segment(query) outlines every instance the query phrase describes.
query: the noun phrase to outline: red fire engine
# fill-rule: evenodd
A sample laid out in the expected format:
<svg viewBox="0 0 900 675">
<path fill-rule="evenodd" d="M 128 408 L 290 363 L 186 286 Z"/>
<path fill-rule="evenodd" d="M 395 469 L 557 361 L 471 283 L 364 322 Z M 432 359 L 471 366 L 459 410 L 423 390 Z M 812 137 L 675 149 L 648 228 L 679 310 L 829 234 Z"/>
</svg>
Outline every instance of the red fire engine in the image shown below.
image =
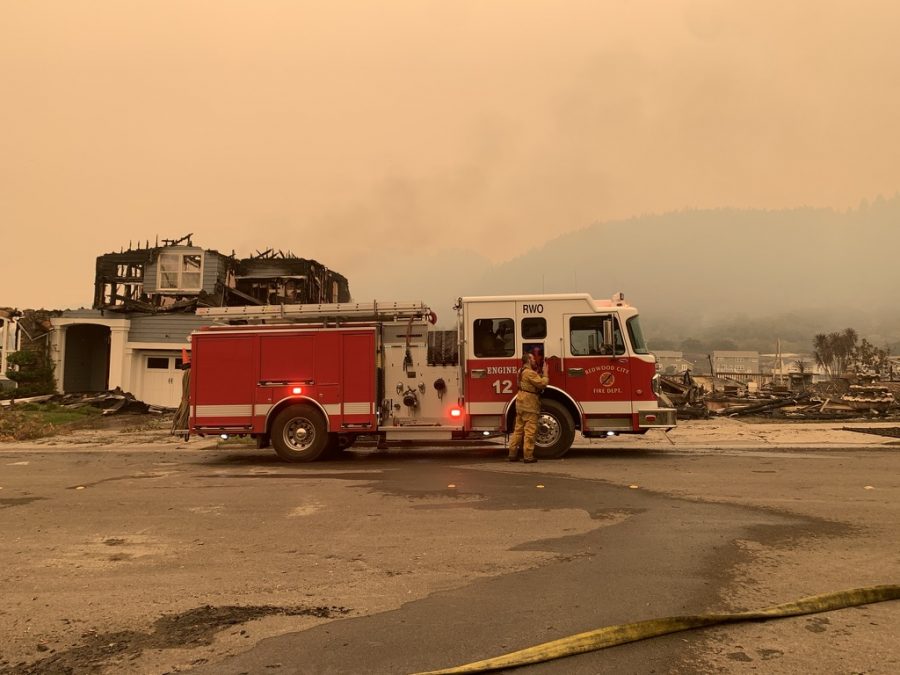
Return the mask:
<svg viewBox="0 0 900 675">
<path fill-rule="evenodd" d="M 190 432 L 200 435 L 250 435 L 264 448 L 270 441 L 280 458 L 294 462 L 311 461 L 350 446 L 358 436 L 378 436 L 382 441 L 411 440 L 423 442 L 493 436 L 509 432 L 514 424 L 517 376 L 523 352 L 533 352 L 551 381 L 544 393 L 535 453 L 540 458 L 559 458 L 568 451 L 578 430 L 587 438 L 675 427 L 675 409 L 659 407 L 655 358 L 644 343 L 637 310 L 625 303 L 621 293 L 606 301 L 596 301 L 587 294 L 463 297 L 456 306 L 458 326 L 452 330 L 435 329 L 436 315 L 424 304 L 387 302 L 212 308 L 197 311 L 217 323 L 192 334 L 190 398 Z"/>
</svg>

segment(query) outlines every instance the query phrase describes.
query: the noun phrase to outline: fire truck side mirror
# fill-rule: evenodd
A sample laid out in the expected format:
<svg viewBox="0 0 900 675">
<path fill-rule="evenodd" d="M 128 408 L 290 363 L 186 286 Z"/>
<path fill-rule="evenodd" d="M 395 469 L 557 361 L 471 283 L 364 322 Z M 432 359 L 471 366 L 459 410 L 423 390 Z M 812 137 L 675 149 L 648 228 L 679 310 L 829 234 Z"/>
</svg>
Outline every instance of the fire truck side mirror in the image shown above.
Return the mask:
<svg viewBox="0 0 900 675">
<path fill-rule="evenodd" d="M 613 332 L 614 320 L 611 318 L 603 322 L 603 348 L 601 353 L 608 354 L 614 354 L 614 337 Z"/>
</svg>

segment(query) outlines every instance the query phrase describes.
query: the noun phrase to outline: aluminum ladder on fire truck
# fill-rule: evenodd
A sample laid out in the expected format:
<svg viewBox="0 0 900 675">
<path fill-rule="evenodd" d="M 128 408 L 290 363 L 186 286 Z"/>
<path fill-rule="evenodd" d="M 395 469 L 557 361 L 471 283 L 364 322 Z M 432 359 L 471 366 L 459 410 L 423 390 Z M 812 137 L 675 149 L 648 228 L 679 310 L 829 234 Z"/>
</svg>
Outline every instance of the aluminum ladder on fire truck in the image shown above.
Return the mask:
<svg viewBox="0 0 900 675">
<path fill-rule="evenodd" d="M 197 308 L 196 314 L 213 320 L 217 323 L 229 323 L 238 321 L 269 322 L 308 322 L 313 323 L 355 321 L 392 321 L 416 319 L 424 319 L 434 322 L 436 316 L 427 305 L 421 302 L 371 301 L 370 302 L 247 306 Z"/>
</svg>

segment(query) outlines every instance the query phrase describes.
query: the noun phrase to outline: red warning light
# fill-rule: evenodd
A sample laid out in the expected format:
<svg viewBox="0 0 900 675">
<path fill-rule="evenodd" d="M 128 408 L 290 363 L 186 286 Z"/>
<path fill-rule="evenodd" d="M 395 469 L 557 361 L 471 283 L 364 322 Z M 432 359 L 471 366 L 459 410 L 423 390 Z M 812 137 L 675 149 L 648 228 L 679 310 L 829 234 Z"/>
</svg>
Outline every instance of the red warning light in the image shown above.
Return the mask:
<svg viewBox="0 0 900 675">
<path fill-rule="evenodd" d="M 302 387 L 297 386 L 299 387 L 293 387 L 292 390 L 292 394 L 298 395 L 302 393 Z"/>
<path fill-rule="evenodd" d="M 454 407 L 450 411 L 450 416 L 456 418 L 458 418 L 462 416 L 462 410 L 459 408 Z"/>
</svg>

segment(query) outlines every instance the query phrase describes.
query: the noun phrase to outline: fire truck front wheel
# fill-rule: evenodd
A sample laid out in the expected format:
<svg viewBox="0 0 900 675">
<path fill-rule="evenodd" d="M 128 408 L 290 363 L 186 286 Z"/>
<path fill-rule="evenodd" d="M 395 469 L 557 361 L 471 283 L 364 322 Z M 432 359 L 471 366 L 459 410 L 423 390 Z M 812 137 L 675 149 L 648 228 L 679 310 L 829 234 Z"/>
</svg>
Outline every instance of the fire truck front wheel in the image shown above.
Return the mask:
<svg viewBox="0 0 900 675">
<path fill-rule="evenodd" d="M 325 423 L 320 413 L 310 406 L 306 405 L 292 405 L 278 414 L 272 427 L 271 440 L 276 452 L 281 459 L 290 462 L 307 462 L 316 460 L 327 447 L 328 437 Z"/>
<path fill-rule="evenodd" d="M 541 403 L 541 412 L 538 419 L 538 427 L 535 439 L 535 454 L 538 458 L 551 459 L 558 459 L 565 455 L 574 441 L 575 429 L 571 415 L 562 404 L 551 399 L 543 399 Z"/>
</svg>

